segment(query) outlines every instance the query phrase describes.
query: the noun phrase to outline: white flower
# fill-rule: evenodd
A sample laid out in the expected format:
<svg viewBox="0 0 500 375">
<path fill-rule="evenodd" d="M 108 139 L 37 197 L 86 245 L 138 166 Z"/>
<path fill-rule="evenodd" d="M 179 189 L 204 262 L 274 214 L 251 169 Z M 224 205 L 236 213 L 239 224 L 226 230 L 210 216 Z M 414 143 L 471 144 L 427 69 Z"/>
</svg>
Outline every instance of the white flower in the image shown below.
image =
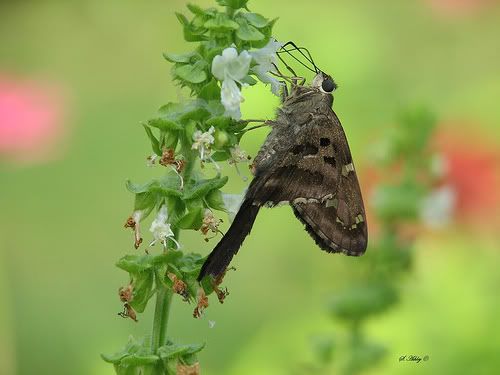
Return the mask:
<svg viewBox="0 0 500 375">
<path fill-rule="evenodd" d="M 197 149 L 200 153 L 200 159 L 203 161 L 205 158 L 205 153 L 210 150 L 210 146 L 214 143 L 214 139 L 213 134 L 216 131 L 212 125 L 207 132 L 202 132 L 198 130 L 194 132 L 193 137 L 194 142 L 192 145 L 192 149 Z"/>
<path fill-rule="evenodd" d="M 420 208 L 420 216 L 423 222 L 428 226 L 434 228 L 441 227 L 448 224 L 452 215 L 456 200 L 456 191 L 450 186 L 443 186 L 431 192 L 422 200 Z"/>
<path fill-rule="evenodd" d="M 231 80 L 225 80 L 222 82 L 221 95 L 221 102 L 226 110 L 225 115 L 237 120 L 241 119 L 241 115 L 240 104 L 245 100 L 241 93 L 240 90 L 235 81 Z"/>
<path fill-rule="evenodd" d="M 222 81 L 221 98 L 221 102 L 226 110 L 226 115 L 230 116 L 234 119 L 238 120 L 241 118 L 240 105 L 244 100 L 236 81 L 242 85 L 242 81 L 248 74 L 252 57 L 248 52 L 244 50 L 239 54 L 235 47 L 229 47 L 224 50 L 221 55 L 215 56 L 212 62 L 212 74 L 220 81 Z"/>
<path fill-rule="evenodd" d="M 215 218 L 212 211 L 208 209 L 206 209 L 204 213 L 204 215 L 201 228 L 200 227 L 201 232 L 205 235 L 210 231 L 214 233 L 218 233 L 219 231 L 218 227 L 222 221 L 222 220 Z"/>
<path fill-rule="evenodd" d="M 241 162 L 248 161 L 248 157 L 245 151 L 240 148 L 239 145 L 235 145 L 234 147 L 230 149 L 231 157 L 230 161 L 229 159 L 229 164 L 234 164 L 237 172 L 240 177 L 246 182 L 247 178 L 241 174 L 237 164 Z"/>
<path fill-rule="evenodd" d="M 245 151 L 241 149 L 239 145 L 235 145 L 234 147 L 230 149 L 231 157 L 230 161 L 228 163 L 233 164 L 241 162 L 248 161 L 248 157 Z"/>
<path fill-rule="evenodd" d="M 279 91 L 283 83 L 279 82 L 277 78 L 268 73 L 277 71 L 274 66 L 277 64 L 277 52 L 282 46 L 282 44 L 271 38 L 268 44 L 264 47 L 260 49 L 252 51 L 250 53 L 257 65 L 252 68 L 252 72 L 265 84 L 271 84 L 271 90 L 275 95 L 279 95 Z"/>
<path fill-rule="evenodd" d="M 151 246 L 158 242 L 162 243 L 165 248 L 167 247 L 167 240 L 171 239 L 176 245 L 178 249 L 181 245 L 175 240 L 174 235 L 171 229 L 171 225 L 166 222 L 168 218 L 167 210 L 165 205 L 162 205 L 156 217 L 151 225 L 150 230 L 153 234 L 154 240 L 150 243 L 150 247 Z"/>
</svg>

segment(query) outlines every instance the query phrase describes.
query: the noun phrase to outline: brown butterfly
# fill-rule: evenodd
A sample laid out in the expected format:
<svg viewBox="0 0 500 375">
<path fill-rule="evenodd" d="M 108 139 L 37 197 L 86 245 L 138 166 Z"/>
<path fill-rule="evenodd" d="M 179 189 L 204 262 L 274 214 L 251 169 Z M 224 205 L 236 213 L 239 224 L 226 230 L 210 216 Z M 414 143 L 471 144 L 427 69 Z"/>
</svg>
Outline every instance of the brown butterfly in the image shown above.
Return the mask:
<svg viewBox="0 0 500 375">
<path fill-rule="evenodd" d="M 205 261 L 198 277 L 198 281 L 207 275 L 218 276 L 224 272 L 246 237 L 250 232 L 260 208 L 264 206 L 271 207 L 284 204 L 290 204 L 295 214 L 320 248 L 328 252 L 341 253 L 352 256 L 363 255 L 366 249 L 368 236 L 365 211 L 357 177 L 348 143 L 343 129 L 338 118 L 332 108 L 334 92 L 337 86 L 332 78 L 318 69 L 309 54 L 307 60 L 313 64 L 316 75 L 309 86 L 304 85 L 305 80 L 294 77 L 288 80 L 291 84 L 290 92 L 284 87 L 282 105 L 278 110 L 276 120 L 266 122 L 273 127 L 254 161 L 254 176 L 241 205 L 229 229 Z M 289 41 L 282 49 L 291 43 L 302 55 L 303 48 L 299 48 Z"/>
</svg>

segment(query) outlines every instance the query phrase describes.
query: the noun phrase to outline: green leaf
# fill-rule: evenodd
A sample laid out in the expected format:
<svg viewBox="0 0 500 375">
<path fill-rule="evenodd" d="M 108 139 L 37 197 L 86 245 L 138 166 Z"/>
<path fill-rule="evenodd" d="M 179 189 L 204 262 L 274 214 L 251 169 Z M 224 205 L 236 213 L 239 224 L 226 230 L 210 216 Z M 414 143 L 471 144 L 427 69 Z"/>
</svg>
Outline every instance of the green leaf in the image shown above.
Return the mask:
<svg viewBox="0 0 500 375">
<path fill-rule="evenodd" d="M 163 131 L 183 130 L 181 129 L 183 129 L 182 125 L 168 119 L 162 118 L 155 118 L 157 119 L 152 119 L 147 122 L 148 126 L 157 128 Z"/>
<path fill-rule="evenodd" d="M 182 193 L 178 191 L 179 184 L 179 180 L 177 175 L 167 175 L 160 179 L 156 179 L 152 180 L 147 183 L 143 184 L 135 184 L 128 180 L 126 182 L 126 189 L 135 194 L 146 193 L 146 192 L 153 193 L 160 193 L 165 196 L 172 196 L 181 197 Z"/>
<path fill-rule="evenodd" d="M 196 53 L 195 52 L 191 52 L 183 54 L 181 54 L 165 53 L 167 52 L 163 53 L 163 57 L 168 61 L 174 63 L 187 63 L 191 62 L 192 57 L 196 55 Z"/>
<path fill-rule="evenodd" d="M 194 4 L 189 3 L 188 2 L 187 7 L 193 14 L 198 15 L 205 15 L 208 13 L 200 7 Z"/>
<path fill-rule="evenodd" d="M 173 359 L 178 358 L 181 356 L 190 355 L 200 352 L 204 348 L 205 344 L 196 344 L 180 345 L 172 343 L 168 343 L 168 344 L 160 347 L 157 352 L 159 356 L 163 361 L 167 362 Z"/>
<path fill-rule="evenodd" d="M 247 41 L 259 41 L 265 39 L 265 35 L 261 33 L 258 29 L 251 25 L 244 19 L 239 18 L 238 22 L 240 26 L 238 30 L 236 31 L 236 35 L 240 40 Z"/>
<path fill-rule="evenodd" d="M 158 111 L 160 115 L 170 119 L 175 120 L 179 117 L 179 114 L 183 113 L 184 108 L 184 104 L 170 102 L 158 108 Z"/>
<path fill-rule="evenodd" d="M 129 303 L 131 307 L 139 313 L 144 312 L 148 302 L 154 293 L 153 291 L 154 273 L 153 269 L 147 269 L 149 270 L 137 273 L 131 273 L 130 275 L 132 280 L 133 292 L 133 298 Z"/>
<path fill-rule="evenodd" d="M 211 79 L 209 83 L 202 87 L 198 96 L 203 99 L 208 100 L 215 100 L 220 99 L 221 91 L 215 79 Z"/>
<path fill-rule="evenodd" d="M 222 211 L 226 211 L 225 205 L 224 204 L 223 195 L 221 191 L 219 190 L 213 190 L 207 194 L 205 198 L 206 202 L 207 202 L 208 206 L 216 210 Z"/>
<path fill-rule="evenodd" d="M 228 176 L 222 177 L 216 177 L 212 179 L 201 180 L 196 182 L 194 185 L 186 187 L 186 190 L 184 194 L 184 199 L 192 199 L 201 198 L 211 191 L 215 189 L 219 189 L 225 185 L 228 180 Z"/>
<path fill-rule="evenodd" d="M 248 0 L 216 0 L 218 4 L 219 4 L 222 6 L 227 6 L 234 9 L 246 8 L 246 7 Z"/>
<path fill-rule="evenodd" d="M 258 28 L 262 28 L 267 26 L 270 24 L 270 20 L 267 19 L 261 15 L 256 13 L 241 12 L 239 15 L 245 18 L 249 23 L 250 24 Z"/>
<path fill-rule="evenodd" d="M 239 28 L 239 24 L 236 22 L 230 19 L 226 14 L 222 13 L 218 13 L 215 17 L 210 19 L 204 23 L 204 27 L 211 30 L 216 30 L 220 31 L 229 30 L 236 30 Z"/>
<path fill-rule="evenodd" d="M 185 215 L 175 224 L 177 228 L 184 229 L 190 229 L 197 230 L 201 227 L 203 219 L 203 209 L 200 207 L 195 209 L 191 210 Z"/>
<path fill-rule="evenodd" d="M 140 273 L 151 269 L 154 256 L 147 254 L 145 255 L 126 255 L 118 260 L 116 264 L 117 267 L 127 272 L 137 274 L 135 273 Z"/>
<path fill-rule="evenodd" d="M 183 14 L 176 12 L 175 13 L 175 14 L 180 23 L 184 26 L 188 26 L 189 25 L 189 21 Z"/>
<path fill-rule="evenodd" d="M 128 341 L 124 348 L 118 352 L 110 355 L 100 354 L 103 360 L 109 363 L 115 364 L 119 364 L 123 358 L 129 355 L 138 353 L 142 353 L 146 354 L 149 349 L 144 346 L 144 340 L 139 341 L 135 340 L 131 335 Z"/>
<path fill-rule="evenodd" d="M 185 81 L 196 84 L 204 82 L 207 78 L 207 74 L 205 70 L 206 66 L 206 63 L 202 61 L 199 61 L 194 64 L 176 65 L 174 69 L 174 74 L 179 78 Z"/>
<path fill-rule="evenodd" d="M 200 106 L 186 112 L 178 118 L 182 122 L 193 121 L 201 121 L 209 117 L 211 113 L 205 108 Z"/>
<path fill-rule="evenodd" d="M 179 138 L 178 132 L 167 132 L 169 133 L 165 133 L 165 138 L 166 138 L 163 145 L 166 149 L 174 149 L 175 151 Z"/>
<path fill-rule="evenodd" d="M 222 129 L 226 129 L 229 125 L 233 123 L 233 121 L 230 117 L 224 116 L 217 116 L 211 118 L 206 121 L 206 125 L 210 127 L 212 126 L 215 128 Z"/>
<path fill-rule="evenodd" d="M 143 124 L 143 126 L 151 143 L 153 151 L 159 156 L 163 155 L 162 154 L 162 152 L 160 148 L 158 139 L 154 136 L 150 128 L 145 124 Z"/>
<path fill-rule="evenodd" d="M 224 161 L 228 160 L 231 156 L 229 152 L 227 151 L 217 151 L 212 154 L 212 159 L 217 162 L 218 161 Z"/>
<path fill-rule="evenodd" d="M 120 365 L 133 367 L 134 366 L 141 366 L 145 365 L 156 364 L 160 359 L 160 357 L 156 355 L 137 355 L 133 354 L 125 357 L 120 361 Z"/>
<path fill-rule="evenodd" d="M 140 193 L 136 194 L 135 197 L 134 206 L 134 210 L 147 211 L 148 213 L 149 214 L 156 204 L 156 195 L 148 191 L 149 192 Z M 146 216 L 145 214 L 144 217 Z"/>
</svg>

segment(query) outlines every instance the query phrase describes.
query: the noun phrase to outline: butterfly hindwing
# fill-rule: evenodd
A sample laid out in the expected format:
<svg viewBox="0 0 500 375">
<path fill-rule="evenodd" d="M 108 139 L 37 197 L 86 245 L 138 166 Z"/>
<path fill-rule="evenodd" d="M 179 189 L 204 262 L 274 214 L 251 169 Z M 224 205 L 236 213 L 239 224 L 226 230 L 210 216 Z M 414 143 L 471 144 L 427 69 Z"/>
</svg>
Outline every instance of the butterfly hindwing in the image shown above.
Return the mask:
<svg viewBox="0 0 500 375">
<path fill-rule="evenodd" d="M 361 255 L 365 252 L 367 243 L 367 229 L 365 212 L 360 189 L 346 137 L 338 119 L 332 109 L 328 114 L 315 116 L 307 123 L 302 125 L 292 145 L 275 156 L 280 162 L 267 171 L 267 176 L 253 186 L 249 191 L 253 197 L 255 204 L 272 206 L 285 203 L 291 204 L 297 217 L 305 224 L 307 230 L 321 248 L 329 252 L 342 252 L 348 255 Z"/>
</svg>

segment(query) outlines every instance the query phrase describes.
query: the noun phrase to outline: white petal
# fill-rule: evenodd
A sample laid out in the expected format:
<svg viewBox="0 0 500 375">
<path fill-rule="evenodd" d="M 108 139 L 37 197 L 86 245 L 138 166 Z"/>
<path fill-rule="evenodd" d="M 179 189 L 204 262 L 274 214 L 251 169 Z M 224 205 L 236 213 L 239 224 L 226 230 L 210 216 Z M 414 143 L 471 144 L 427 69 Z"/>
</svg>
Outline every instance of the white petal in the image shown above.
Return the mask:
<svg viewBox="0 0 500 375">
<path fill-rule="evenodd" d="M 261 49 L 255 50 L 250 52 L 255 61 L 259 64 L 266 65 L 270 65 L 270 63 L 276 63 L 277 61 L 276 52 L 281 48 L 282 44 L 271 38 L 267 45 Z"/>
<path fill-rule="evenodd" d="M 258 77 L 260 81 L 266 84 L 271 84 L 271 90 L 275 95 L 279 96 L 280 88 L 284 86 L 285 85 L 281 82 L 275 77 L 274 77 L 267 73 L 268 72 L 262 65 L 258 65 L 254 67 L 253 66 L 252 70 L 257 77 Z"/>
<path fill-rule="evenodd" d="M 224 50 L 221 55 L 214 57 L 212 64 L 212 73 L 218 80 L 222 81 L 228 79 L 239 81 L 246 77 L 249 70 L 252 57 L 247 51 L 243 51 L 239 56 L 236 48 L 230 47 Z"/>
<path fill-rule="evenodd" d="M 226 114 L 234 119 L 238 120 L 241 118 L 240 105 L 244 99 L 241 94 L 240 90 L 235 81 L 227 79 L 222 82 L 221 97 L 221 101 L 226 111 Z"/>
</svg>

